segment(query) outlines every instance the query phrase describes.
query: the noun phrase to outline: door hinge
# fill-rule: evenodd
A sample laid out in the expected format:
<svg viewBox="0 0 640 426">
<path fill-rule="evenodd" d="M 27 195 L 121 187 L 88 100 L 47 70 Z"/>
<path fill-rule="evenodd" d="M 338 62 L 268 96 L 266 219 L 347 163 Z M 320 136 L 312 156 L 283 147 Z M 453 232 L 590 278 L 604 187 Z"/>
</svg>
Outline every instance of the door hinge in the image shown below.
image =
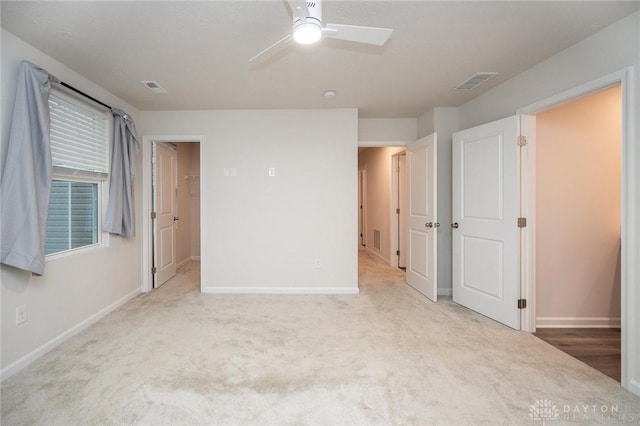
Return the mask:
<svg viewBox="0 0 640 426">
<path fill-rule="evenodd" d="M 397 257 L 398 256 L 400 255 L 400 251 L 398 249 L 396 252 Z"/>
<path fill-rule="evenodd" d="M 518 136 L 517 139 L 517 144 L 519 147 L 523 147 L 527 145 L 527 137 L 525 136 Z"/>
<path fill-rule="evenodd" d="M 156 216 L 156 212 L 151 212 L 151 219 L 156 219 L 157 215 Z"/>
<path fill-rule="evenodd" d="M 526 299 L 518 299 L 517 302 L 517 308 L 520 309 L 525 309 L 527 306 Z"/>
<path fill-rule="evenodd" d="M 157 269 L 154 265 L 154 267 L 152 267 L 152 274 L 156 274 L 157 273 Z"/>
<path fill-rule="evenodd" d="M 400 214 L 400 210 L 398 207 L 396 210 L 397 215 L 398 214 Z"/>
<path fill-rule="evenodd" d="M 524 217 L 519 217 L 517 220 L 517 225 L 519 228 L 523 228 L 527 226 L 527 219 Z"/>
</svg>

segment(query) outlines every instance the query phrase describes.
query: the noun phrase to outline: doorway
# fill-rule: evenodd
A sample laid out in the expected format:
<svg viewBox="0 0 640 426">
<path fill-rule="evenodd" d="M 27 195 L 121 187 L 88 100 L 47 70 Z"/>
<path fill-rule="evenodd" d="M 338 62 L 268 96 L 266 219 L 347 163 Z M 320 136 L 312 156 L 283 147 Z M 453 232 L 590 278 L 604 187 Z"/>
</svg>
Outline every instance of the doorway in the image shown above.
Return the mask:
<svg viewBox="0 0 640 426">
<path fill-rule="evenodd" d="M 153 288 L 158 288 L 168 281 L 191 262 L 200 262 L 200 181 L 200 162 L 199 158 L 200 146 L 199 142 L 184 142 L 178 143 L 152 142 L 151 178 L 153 211 L 151 215 L 152 219 Z"/>
<path fill-rule="evenodd" d="M 184 270 L 196 268 L 200 271 L 201 245 L 200 235 L 202 231 L 200 198 L 201 152 L 202 137 L 187 136 L 183 137 L 175 136 L 143 137 L 142 152 L 142 190 L 143 194 L 142 215 L 144 219 L 141 234 L 143 239 L 141 290 L 145 292 L 159 287 Z M 161 223 L 162 216 L 166 216 Z"/>
<path fill-rule="evenodd" d="M 398 252 L 402 250 L 398 244 L 398 221 L 397 204 L 399 196 L 397 192 L 397 177 L 394 162 L 397 154 L 404 152 L 405 147 L 387 146 L 389 147 L 358 147 L 359 194 L 359 224 L 359 243 L 362 248 L 394 267 L 398 266 Z"/>
<path fill-rule="evenodd" d="M 536 198 L 536 335 L 620 382 L 621 272 L 622 214 L 621 210 L 622 110 L 621 86 L 619 84 L 536 114 L 536 167 L 535 176 Z"/>
</svg>

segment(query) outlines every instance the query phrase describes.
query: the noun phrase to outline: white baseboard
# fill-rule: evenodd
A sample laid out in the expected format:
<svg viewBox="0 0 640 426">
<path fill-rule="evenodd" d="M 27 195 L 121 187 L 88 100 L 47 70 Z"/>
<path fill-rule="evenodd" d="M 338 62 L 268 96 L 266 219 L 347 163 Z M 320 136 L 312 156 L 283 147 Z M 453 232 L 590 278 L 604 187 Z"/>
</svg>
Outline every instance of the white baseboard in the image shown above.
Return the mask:
<svg viewBox="0 0 640 426">
<path fill-rule="evenodd" d="M 201 287 L 201 293 L 218 294 L 310 294 L 359 294 L 359 289 L 356 287 L 300 287 Z"/>
<path fill-rule="evenodd" d="M 621 328 L 621 318 L 595 317 L 536 317 L 536 328 Z"/>
<path fill-rule="evenodd" d="M 191 256 L 190 260 L 193 261 L 199 261 L 201 260 L 201 256 Z"/>
<path fill-rule="evenodd" d="M 448 297 L 452 297 L 452 289 L 450 288 L 438 288 L 437 291 L 437 295 L 439 296 Z"/>
<path fill-rule="evenodd" d="M 193 260 L 189 257 L 187 257 L 176 265 L 176 269 L 179 269 L 191 262 Z"/>
<path fill-rule="evenodd" d="M 383 261 L 387 264 L 391 263 L 390 262 L 390 260 L 385 258 L 381 253 L 376 250 L 372 249 L 368 246 L 366 246 L 365 249 L 369 253 L 375 256 Z"/>
<path fill-rule="evenodd" d="M 72 327 L 66 331 L 45 343 L 31 352 L 20 358 L 0 371 L 0 382 L 12 376 L 45 354 L 58 346 L 67 340 L 81 332 L 104 317 L 129 301 L 141 293 L 139 289 L 128 294 Z"/>
</svg>

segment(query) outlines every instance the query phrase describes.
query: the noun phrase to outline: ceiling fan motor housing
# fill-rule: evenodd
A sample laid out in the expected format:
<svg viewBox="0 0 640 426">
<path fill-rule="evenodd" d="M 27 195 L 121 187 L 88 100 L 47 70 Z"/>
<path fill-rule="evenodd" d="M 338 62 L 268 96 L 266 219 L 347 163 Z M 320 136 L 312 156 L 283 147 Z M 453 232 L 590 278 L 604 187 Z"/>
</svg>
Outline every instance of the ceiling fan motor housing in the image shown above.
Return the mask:
<svg viewBox="0 0 640 426">
<path fill-rule="evenodd" d="M 317 21 L 320 27 L 322 27 L 322 6 L 320 1 L 307 1 L 306 3 L 308 11 L 308 16 L 304 19 L 299 19 L 294 12 L 293 21 L 294 27 L 302 21 L 308 20 L 313 20 Z"/>
</svg>

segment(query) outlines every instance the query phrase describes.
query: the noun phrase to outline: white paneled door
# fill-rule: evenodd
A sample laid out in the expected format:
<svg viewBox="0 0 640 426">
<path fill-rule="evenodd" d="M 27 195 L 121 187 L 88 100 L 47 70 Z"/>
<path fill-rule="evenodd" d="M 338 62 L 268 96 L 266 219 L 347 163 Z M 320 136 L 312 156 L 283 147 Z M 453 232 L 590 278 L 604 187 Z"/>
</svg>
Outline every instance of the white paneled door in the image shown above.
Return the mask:
<svg viewBox="0 0 640 426">
<path fill-rule="evenodd" d="M 176 213 L 177 153 L 173 148 L 157 142 L 155 151 L 154 196 L 154 209 L 156 216 L 154 223 L 154 264 L 156 272 L 154 279 L 154 288 L 159 287 L 176 274 L 176 231 L 175 223 L 177 219 Z"/>
<path fill-rule="evenodd" d="M 437 301 L 437 229 L 439 225 L 437 221 L 437 175 L 436 134 L 435 133 L 419 140 L 407 146 L 408 198 L 407 218 L 408 230 L 408 251 L 406 271 L 406 277 L 407 283 L 433 301 Z"/>
<path fill-rule="evenodd" d="M 518 117 L 512 117 L 455 133 L 453 137 L 452 178 L 453 204 L 452 208 L 453 246 L 453 301 L 516 329 L 520 329 L 520 314 L 517 305 L 520 293 L 519 268 L 518 190 L 519 186 L 518 129 Z"/>
</svg>

